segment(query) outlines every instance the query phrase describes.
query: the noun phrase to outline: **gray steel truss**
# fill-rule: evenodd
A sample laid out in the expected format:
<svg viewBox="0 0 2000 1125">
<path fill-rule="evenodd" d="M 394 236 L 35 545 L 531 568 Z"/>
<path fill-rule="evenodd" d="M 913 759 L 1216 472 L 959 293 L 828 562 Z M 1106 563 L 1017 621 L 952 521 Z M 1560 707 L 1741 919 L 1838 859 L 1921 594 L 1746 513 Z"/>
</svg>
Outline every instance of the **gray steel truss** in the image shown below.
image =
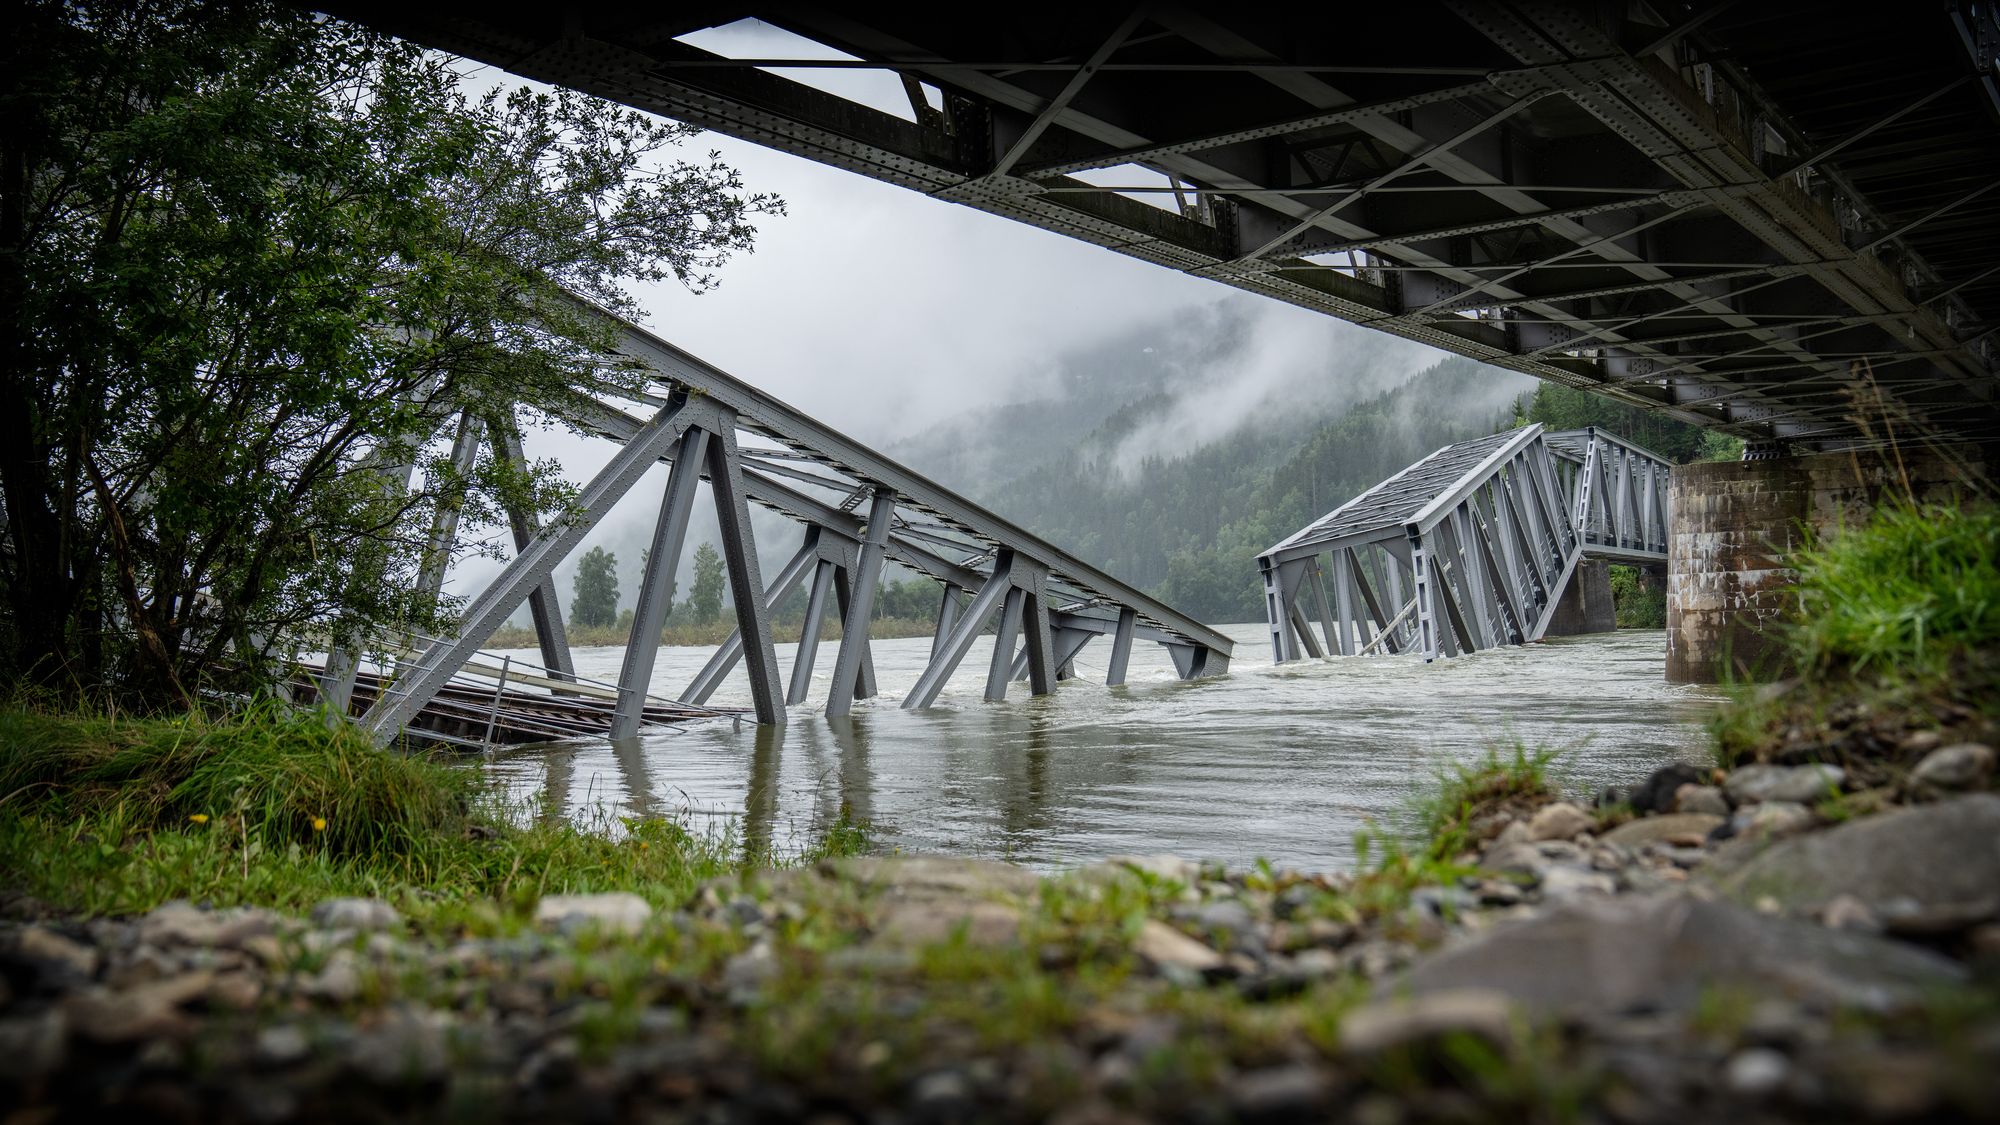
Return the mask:
<svg viewBox="0 0 2000 1125">
<path fill-rule="evenodd" d="M 1990 2 L 1826 6 L 1801 0 L 1632 0 L 1428 0 L 1372 5 L 1068 5 L 971 20 L 956 6 L 693 2 L 656 10 L 585 0 L 556 15 L 539 6 L 318 0 L 314 6 L 447 50 L 1414 340 L 1757 440 L 1831 449 L 1925 432 L 1976 440 L 2000 437 L 2000 72 L 2000 18 Z M 828 48 L 812 58 L 733 58 L 691 45 L 690 33 L 756 17 Z M 817 68 L 894 73 L 912 97 L 908 116 L 856 103 L 794 78 Z"/>
<path fill-rule="evenodd" d="M 571 514 L 529 534 L 514 560 L 466 607 L 456 635 L 435 640 L 400 670 L 361 721 L 380 741 L 395 738 L 527 597 L 554 597 L 548 576 L 657 462 L 669 465 L 618 691 L 611 736 L 627 738 L 639 730 L 666 610 L 699 484 L 705 481 L 716 505 L 737 627 L 683 692 L 684 703 L 703 704 L 739 663 L 747 665 L 756 720 L 778 725 L 810 692 L 825 616 L 837 612 L 842 626 L 825 711 L 837 717 L 878 690 L 867 635 L 882 569 L 890 561 L 940 582 L 943 597 L 930 662 L 902 702 L 905 708 L 928 708 L 989 625 L 996 631 L 985 698 L 1004 700 L 1017 664 L 1037 696 L 1073 674 L 1077 653 L 1098 635 L 1112 637 L 1106 683 L 1123 684 L 1135 639 L 1165 645 L 1182 679 L 1225 673 L 1233 644 L 1227 637 L 636 326 L 615 319 L 620 357 L 648 371 L 650 418 L 635 416 L 613 402 L 582 400 L 563 419 L 578 429 L 619 445 L 610 461 L 583 490 Z M 748 507 L 753 504 L 804 525 L 800 545 L 767 586 L 761 573 Z M 807 620 L 789 678 L 780 677 L 769 616 L 794 590 L 809 583 Z M 511 418 L 485 428 L 501 434 L 504 456 L 520 457 Z"/>
<path fill-rule="evenodd" d="M 1305 657 L 1420 652 L 1427 661 L 1505 644 L 1526 644 L 1542 637 L 1579 559 L 1588 555 L 1638 563 L 1666 562 L 1666 461 L 1598 428 L 1550 433 L 1535 425 L 1445 447 L 1350 501 L 1259 555 L 1273 655 L 1280 664 Z"/>
</svg>

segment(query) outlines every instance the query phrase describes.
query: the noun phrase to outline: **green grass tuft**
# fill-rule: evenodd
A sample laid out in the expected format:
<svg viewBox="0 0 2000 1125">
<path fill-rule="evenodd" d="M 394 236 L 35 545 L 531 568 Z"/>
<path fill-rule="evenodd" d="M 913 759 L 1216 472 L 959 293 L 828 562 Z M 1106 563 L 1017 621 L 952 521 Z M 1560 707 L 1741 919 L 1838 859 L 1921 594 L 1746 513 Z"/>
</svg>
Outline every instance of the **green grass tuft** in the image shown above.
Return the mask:
<svg viewBox="0 0 2000 1125">
<path fill-rule="evenodd" d="M 301 910 L 336 894 L 386 897 L 420 922 L 487 933 L 517 929 L 542 894 L 632 891 L 663 907 L 681 904 L 704 881 L 774 860 L 765 848 L 752 855 L 728 834 L 696 834 L 677 820 L 657 818 L 582 826 L 558 819 L 513 815 L 474 768 L 440 759 L 383 752 L 351 727 L 261 706 L 224 718 L 119 719 L 14 709 L 0 710 L 0 867 L 14 874 L 10 885 L 62 909 L 93 914 L 135 914 L 176 898 Z M 865 829 L 843 816 L 822 839 L 806 843 L 798 863 L 866 849 Z"/>
<path fill-rule="evenodd" d="M 1938 675 L 1962 652 L 2000 650 L 2000 508 L 1966 508 L 1937 504 L 1886 503 L 1866 525 L 1835 531 L 1799 553 L 1801 613 L 1789 640 L 1800 669 L 1808 675 Z"/>
<path fill-rule="evenodd" d="M 1420 839 L 1431 841 L 1434 849 L 1482 839 L 1484 826 L 1502 814 L 1519 814 L 1560 797 L 1550 769 L 1563 753 L 1559 750 L 1532 748 L 1517 740 L 1507 747 L 1488 747 L 1483 758 L 1470 763 L 1455 763 L 1435 776 L 1430 792 L 1416 801 L 1414 823 Z"/>
</svg>

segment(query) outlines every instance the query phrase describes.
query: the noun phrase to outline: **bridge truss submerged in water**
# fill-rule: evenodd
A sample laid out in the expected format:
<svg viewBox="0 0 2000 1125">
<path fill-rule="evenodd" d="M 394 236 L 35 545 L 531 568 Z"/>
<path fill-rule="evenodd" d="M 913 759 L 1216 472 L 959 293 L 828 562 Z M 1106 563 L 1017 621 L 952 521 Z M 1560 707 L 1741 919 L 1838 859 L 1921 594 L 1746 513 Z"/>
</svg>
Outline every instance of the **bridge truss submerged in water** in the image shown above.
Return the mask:
<svg viewBox="0 0 2000 1125">
<path fill-rule="evenodd" d="M 1122 684 L 1135 640 L 1163 644 L 1183 680 L 1226 672 L 1233 643 L 1225 636 L 643 330 L 621 322 L 619 351 L 650 370 L 652 417 L 636 417 L 612 403 L 597 401 L 566 420 L 621 447 L 583 490 L 572 515 L 538 530 L 516 521 L 517 557 L 466 607 L 455 635 L 432 639 L 379 687 L 361 721 L 379 740 L 388 741 L 414 725 L 478 656 L 481 643 L 526 601 L 533 605 L 553 696 L 575 678 L 563 646 L 551 574 L 655 463 L 670 464 L 619 680 L 611 691 L 606 734 L 618 739 L 635 735 L 657 705 L 647 694 L 699 483 L 706 482 L 715 503 L 737 627 L 675 703 L 699 708 L 740 662 L 747 667 L 754 714 L 762 724 L 782 724 L 786 706 L 806 701 L 816 663 L 822 620 L 836 602 L 842 626 L 825 712 L 838 716 L 877 692 L 867 638 L 878 581 L 890 560 L 935 580 L 943 587 L 929 664 L 902 702 L 905 708 L 929 708 L 991 622 L 998 622 L 984 695 L 1000 701 L 1019 677 L 1039 696 L 1073 674 L 1076 655 L 1095 637 L 1110 637 L 1107 684 Z M 805 525 L 801 544 L 767 586 L 763 576 L 749 509 L 754 504 Z M 805 626 L 788 682 L 782 682 L 770 617 L 778 606 L 810 578 Z M 476 455 L 477 427 L 461 425 L 455 457 Z M 501 454 L 519 460 L 518 438 L 502 426 Z"/>
<path fill-rule="evenodd" d="M 1281 663 L 1310 656 L 1421 652 L 1426 661 L 1505 644 L 1528 644 L 1544 636 L 1583 557 L 1656 565 L 1667 562 L 1667 486 L 1671 465 L 1654 454 L 1595 427 L 1550 433 L 1535 425 L 1445 447 L 1350 501 L 1260 555 L 1274 659 Z"/>
</svg>

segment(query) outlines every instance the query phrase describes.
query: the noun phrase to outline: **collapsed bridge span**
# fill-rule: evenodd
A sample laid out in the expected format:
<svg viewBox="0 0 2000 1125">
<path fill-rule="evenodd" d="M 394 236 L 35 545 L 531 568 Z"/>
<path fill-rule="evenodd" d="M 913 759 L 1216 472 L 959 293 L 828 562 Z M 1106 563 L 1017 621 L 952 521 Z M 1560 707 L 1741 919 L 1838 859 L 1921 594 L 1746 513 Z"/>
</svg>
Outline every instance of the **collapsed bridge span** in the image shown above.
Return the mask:
<svg viewBox="0 0 2000 1125">
<path fill-rule="evenodd" d="M 1420 652 L 1426 661 L 1505 644 L 1530 644 L 1546 634 L 1582 558 L 1664 565 L 1667 551 L 1666 487 L 1671 466 L 1659 456 L 1598 428 L 1547 433 L 1539 424 L 1446 446 L 1355 498 L 1259 555 L 1274 657 L 1279 664 L 1309 656 Z"/>
<path fill-rule="evenodd" d="M 1232 644 L 1227 637 L 633 324 L 618 321 L 618 351 L 648 371 L 647 418 L 601 400 L 576 408 L 568 421 L 621 447 L 581 494 L 572 512 L 525 538 L 516 557 L 465 609 L 455 634 L 430 641 L 382 690 L 361 721 L 380 741 L 395 738 L 477 653 L 481 642 L 532 596 L 552 596 L 549 576 L 655 463 L 670 464 L 607 733 L 614 738 L 633 736 L 642 722 L 668 604 L 699 483 L 706 482 L 716 506 L 737 627 L 678 700 L 702 705 L 739 662 L 748 670 L 753 708 L 759 723 L 782 724 L 787 704 L 803 703 L 811 686 L 822 618 L 836 605 L 843 626 L 825 709 L 829 716 L 845 714 L 854 700 L 877 694 L 867 632 L 883 565 L 891 560 L 941 584 L 939 615 L 929 663 L 902 703 L 905 708 L 929 708 L 991 622 L 997 622 L 985 698 L 1001 701 L 1018 675 L 1040 696 L 1071 675 L 1078 652 L 1097 636 L 1111 637 L 1106 682 L 1122 684 L 1135 640 L 1162 644 L 1184 680 L 1227 670 Z M 767 586 L 748 510 L 752 503 L 803 524 L 801 544 Z M 770 618 L 781 602 L 810 581 L 805 626 L 788 682 L 781 682 Z"/>
</svg>

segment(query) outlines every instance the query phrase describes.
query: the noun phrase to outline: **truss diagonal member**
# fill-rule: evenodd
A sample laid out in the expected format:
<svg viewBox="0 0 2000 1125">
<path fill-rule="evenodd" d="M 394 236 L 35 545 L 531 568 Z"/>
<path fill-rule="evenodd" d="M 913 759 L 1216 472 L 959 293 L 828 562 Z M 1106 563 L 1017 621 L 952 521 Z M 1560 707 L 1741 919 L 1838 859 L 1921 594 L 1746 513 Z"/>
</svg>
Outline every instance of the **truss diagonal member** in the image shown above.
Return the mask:
<svg viewBox="0 0 2000 1125">
<path fill-rule="evenodd" d="M 743 658 L 750 683 L 754 711 L 760 724 L 777 727 L 785 722 L 784 697 L 774 649 L 770 612 L 766 601 L 736 439 L 736 416 L 725 408 L 718 411 L 720 424 L 706 451 L 710 483 L 717 514 L 725 563 L 737 619 L 737 632 L 743 640 Z"/>
<path fill-rule="evenodd" d="M 997 559 L 993 571 L 942 643 L 902 704 L 905 709 L 922 709 L 932 705 L 944 684 L 957 669 L 988 620 L 1012 588 L 1011 560 L 1004 551 L 1002 557 Z"/>
<path fill-rule="evenodd" d="M 1318 225 L 1373 191 L 1403 176 L 1427 166 L 1434 160 L 1501 123 L 1529 105 L 1555 91 L 1530 91 L 1501 109 L 1484 117 L 1473 125 L 1448 138 L 1425 147 L 1394 168 L 1383 173 L 1296 223 L 1283 233 L 1252 250 L 1237 257 L 1242 260 L 1261 259 L 1287 245 L 1304 232 Z"/>
<path fill-rule="evenodd" d="M 1065 176 L 1076 172 L 1142 162 L 1157 157 L 1202 151 L 1245 142 L 1285 136 L 1344 123 L 1377 114 L 1392 113 L 1477 95 L 1494 93 L 1492 84 L 1483 78 L 1474 82 L 1457 84 L 1421 93 L 1301 115 L 1256 125 L 1175 140 L 1116 149 L 1087 157 L 1045 162 L 1025 167 L 1018 174 L 1027 177 Z"/>
<path fill-rule="evenodd" d="M 556 680 L 574 680 L 576 676 L 557 589 L 552 575 L 533 588 L 528 599 L 542 663 Z M 526 473 L 528 467 L 518 425 L 510 409 L 488 420 L 492 446 L 498 458 L 516 472 Z M 510 503 L 506 510 L 517 553 L 526 549 L 540 529 L 532 513 Z"/>
<path fill-rule="evenodd" d="M 380 743 L 388 743 L 415 717 L 502 622 L 604 518 L 612 506 L 629 491 L 649 467 L 669 452 L 691 425 L 686 406 L 671 402 L 646 423 L 581 492 L 573 518 L 551 523 L 467 606 L 454 637 L 434 640 L 393 685 L 381 693 L 362 720 L 363 727 Z"/>
<path fill-rule="evenodd" d="M 693 679 L 681 697 L 682 702 L 697 704 L 706 703 L 723 679 L 730 673 L 741 658 L 743 649 L 741 627 L 733 631 Z M 764 595 L 767 612 L 773 612 L 802 580 L 804 575 L 819 558 L 818 540 L 822 530 L 816 527 L 809 527 L 803 544 L 767 588 Z"/>
<path fill-rule="evenodd" d="M 988 174 L 990 178 L 1004 177 L 1066 109 L 1107 60 L 1134 32 L 1145 17 L 1145 8 L 1139 7 L 1131 11 L 1119 24 L 1111 34 L 1073 74 L 1060 92 L 1046 104 L 1000 158 Z"/>
<path fill-rule="evenodd" d="M 895 494 L 887 489 L 877 489 L 873 494 L 865 538 L 862 542 L 851 586 L 843 610 L 843 633 L 835 664 L 826 710 L 829 718 L 847 714 L 862 684 L 863 665 L 867 654 L 868 627 L 872 618 L 874 597 L 895 508 Z"/>
</svg>

